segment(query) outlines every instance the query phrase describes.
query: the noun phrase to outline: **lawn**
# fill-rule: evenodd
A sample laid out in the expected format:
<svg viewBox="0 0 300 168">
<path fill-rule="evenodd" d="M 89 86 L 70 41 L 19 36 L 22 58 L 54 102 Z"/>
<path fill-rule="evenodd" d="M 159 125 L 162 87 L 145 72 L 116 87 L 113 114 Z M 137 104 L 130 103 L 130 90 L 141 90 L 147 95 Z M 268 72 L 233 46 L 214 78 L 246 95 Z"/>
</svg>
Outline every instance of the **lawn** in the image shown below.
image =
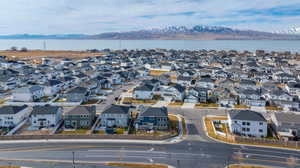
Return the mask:
<svg viewBox="0 0 300 168">
<path fill-rule="evenodd" d="M 169 106 L 181 106 L 185 103 L 183 102 L 172 102 L 167 105 Z"/>
<path fill-rule="evenodd" d="M 250 165 L 246 165 L 237 164 L 233 165 L 230 165 L 229 168 L 271 168 L 269 167 L 264 166 Z"/>
<path fill-rule="evenodd" d="M 91 100 L 90 100 L 86 102 L 83 103 L 83 105 L 94 104 L 95 104 L 100 100 L 93 99 Z"/>
<path fill-rule="evenodd" d="M 110 162 L 105 164 L 108 166 L 118 167 L 131 168 L 167 168 L 169 167 L 165 165 L 155 164 L 147 164 L 131 163 L 118 163 Z"/>
<path fill-rule="evenodd" d="M 68 135 L 81 134 L 88 134 L 86 133 L 90 130 L 86 129 L 79 129 L 75 130 L 64 130 L 59 133 L 60 134 Z"/>
<path fill-rule="evenodd" d="M 154 104 L 158 101 L 156 100 L 139 100 L 128 97 L 126 97 L 123 99 L 123 103 L 126 103 L 124 104 L 128 103 L 143 104 Z"/>
<path fill-rule="evenodd" d="M 218 104 L 212 103 L 202 103 L 194 105 L 198 108 L 217 108 L 220 106 Z"/>
<path fill-rule="evenodd" d="M 235 105 L 234 108 L 239 109 L 250 109 L 250 107 L 245 105 Z"/>
<path fill-rule="evenodd" d="M 151 76 L 159 76 L 163 74 L 169 72 L 167 71 L 163 71 L 155 70 L 151 70 L 150 73 Z"/>
<path fill-rule="evenodd" d="M 283 109 L 283 108 L 272 106 L 266 106 L 266 108 L 265 106 L 266 110 L 277 111 L 282 111 Z"/>
<path fill-rule="evenodd" d="M 4 99 L 0 99 L 0 104 L 2 104 L 7 100 Z"/>
</svg>

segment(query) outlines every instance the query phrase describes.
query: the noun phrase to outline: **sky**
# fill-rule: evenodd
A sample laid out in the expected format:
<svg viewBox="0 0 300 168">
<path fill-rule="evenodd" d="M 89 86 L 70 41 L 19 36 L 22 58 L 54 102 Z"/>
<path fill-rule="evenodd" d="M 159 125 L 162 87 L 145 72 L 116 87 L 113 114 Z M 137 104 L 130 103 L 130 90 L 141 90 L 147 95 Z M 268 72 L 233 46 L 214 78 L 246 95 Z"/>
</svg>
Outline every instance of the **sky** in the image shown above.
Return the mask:
<svg viewBox="0 0 300 168">
<path fill-rule="evenodd" d="M 26 33 L 31 34 L 94 34 L 106 32 L 122 32 L 136 30 L 156 28 L 163 28 L 169 26 L 184 26 L 191 27 L 197 25 L 222 26 L 246 30 L 247 29 L 272 32 L 278 30 L 286 30 L 293 27 L 300 27 L 300 0 L 0 0 L 0 34 L 22 34 Z"/>
</svg>

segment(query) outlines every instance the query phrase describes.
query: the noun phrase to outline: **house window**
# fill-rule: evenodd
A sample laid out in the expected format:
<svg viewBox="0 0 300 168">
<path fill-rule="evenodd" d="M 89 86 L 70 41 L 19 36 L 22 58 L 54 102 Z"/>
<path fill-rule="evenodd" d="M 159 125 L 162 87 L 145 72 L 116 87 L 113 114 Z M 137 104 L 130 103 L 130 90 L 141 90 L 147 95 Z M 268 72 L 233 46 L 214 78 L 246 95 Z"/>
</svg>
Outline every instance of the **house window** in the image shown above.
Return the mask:
<svg viewBox="0 0 300 168">
<path fill-rule="evenodd" d="M 263 125 L 263 122 L 260 122 L 259 125 Z"/>
<path fill-rule="evenodd" d="M 250 128 L 245 129 L 247 130 L 248 133 L 250 130 Z"/>
<path fill-rule="evenodd" d="M 242 125 L 246 125 L 246 122 L 242 122 Z"/>
<path fill-rule="evenodd" d="M 259 129 L 259 132 L 263 132 L 263 130 L 261 129 Z"/>
<path fill-rule="evenodd" d="M 250 122 L 247 122 L 247 125 L 250 126 Z"/>
<path fill-rule="evenodd" d="M 234 123 L 239 123 L 236 121 L 234 121 Z"/>
<path fill-rule="evenodd" d="M 247 129 L 243 128 L 242 127 L 242 131 L 245 131 Z"/>
</svg>

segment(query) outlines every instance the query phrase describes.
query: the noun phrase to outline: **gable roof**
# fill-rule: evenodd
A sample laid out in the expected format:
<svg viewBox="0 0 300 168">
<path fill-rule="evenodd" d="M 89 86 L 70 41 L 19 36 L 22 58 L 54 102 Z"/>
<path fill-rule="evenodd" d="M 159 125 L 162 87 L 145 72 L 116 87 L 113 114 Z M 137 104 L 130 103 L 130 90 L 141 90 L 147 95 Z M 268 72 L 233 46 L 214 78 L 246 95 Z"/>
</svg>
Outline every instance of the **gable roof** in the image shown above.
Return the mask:
<svg viewBox="0 0 300 168">
<path fill-rule="evenodd" d="M 144 111 L 139 114 L 139 116 L 146 117 L 150 116 L 159 117 L 168 117 L 168 111 L 166 107 L 160 107 L 162 108 L 156 107 L 150 107 L 148 108 Z"/>
<path fill-rule="evenodd" d="M 87 92 L 87 88 L 83 87 L 77 87 L 73 89 L 68 92 L 69 93 L 80 93 L 85 94 Z"/>
<path fill-rule="evenodd" d="M 140 86 L 139 86 L 134 89 L 136 91 L 152 91 L 154 87 L 153 85 L 148 84 L 144 84 Z"/>
<path fill-rule="evenodd" d="M 299 114 L 291 113 L 274 113 L 275 117 L 277 120 L 278 121 L 284 123 L 299 123 L 300 125 L 300 116 Z"/>
<path fill-rule="evenodd" d="M 131 109 L 127 106 L 115 105 L 111 105 L 103 111 L 102 114 L 127 114 L 129 113 L 129 109 Z"/>
<path fill-rule="evenodd" d="M 57 113 L 59 108 L 61 107 L 57 106 L 51 106 L 48 105 L 44 106 L 34 106 L 32 112 L 32 114 L 36 115 L 41 114 L 39 115 L 44 114 L 55 114 Z"/>
<path fill-rule="evenodd" d="M 78 106 L 65 113 L 66 117 L 68 115 L 78 115 L 91 114 L 96 112 L 96 107 L 94 106 Z"/>
<path fill-rule="evenodd" d="M 15 114 L 25 109 L 26 108 L 28 107 L 25 105 L 22 106 L 4 106 L 0 108 L 0 115 L 3 114 Z"/>
<path fill-rule="evenodd" d="M 231 110 L 230 112 L 229 110 L 229 115 L 231 119 L 236 120 L 240 120 L 257 121 L 262 121 L 266 122 L 266 120 L 263 115 L 257 112 L 250 110 Z"/>
</svg>

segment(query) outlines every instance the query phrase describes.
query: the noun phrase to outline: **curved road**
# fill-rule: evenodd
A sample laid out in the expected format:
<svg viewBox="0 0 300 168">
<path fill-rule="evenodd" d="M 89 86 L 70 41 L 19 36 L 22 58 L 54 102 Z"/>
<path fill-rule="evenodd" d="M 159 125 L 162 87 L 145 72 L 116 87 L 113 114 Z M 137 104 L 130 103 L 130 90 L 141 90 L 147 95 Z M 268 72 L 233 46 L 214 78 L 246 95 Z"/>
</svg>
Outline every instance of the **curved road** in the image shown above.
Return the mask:
<svg viewBox="0 0 300 168">
<path fill-rule="evenodd" d="M 136 162 L 157 163 L 162 163 L 171 165 L 175 167 L 186 168 L 224 168 L 226 164 L 241 163 L 249 163 L 274 166 L 279 167 L 300 167 L 300 152 L 296 151 L 245 146 L 224 144 L 209 139 L 203 130 L 201 116 L 208 114 L 217 114 L 217 111 L 210 111 L 186 109 L 175 109 L 169 108 L 170 112 L 184 115 L 187 121 L 188 135 L 184 141 L 174 144 L 159 144 L 155 143 L 151 144 L 116 143 L 82 142 L 61 142 L 25 143 L 0 143 L 0 164 L 16 164 L 28 166 L 45 167 L 72 167 L 73 153 L 74 151 L 75 167 L 109 167 L 103 165 L 104 162 L 111 161 Z"/>
</svg>

